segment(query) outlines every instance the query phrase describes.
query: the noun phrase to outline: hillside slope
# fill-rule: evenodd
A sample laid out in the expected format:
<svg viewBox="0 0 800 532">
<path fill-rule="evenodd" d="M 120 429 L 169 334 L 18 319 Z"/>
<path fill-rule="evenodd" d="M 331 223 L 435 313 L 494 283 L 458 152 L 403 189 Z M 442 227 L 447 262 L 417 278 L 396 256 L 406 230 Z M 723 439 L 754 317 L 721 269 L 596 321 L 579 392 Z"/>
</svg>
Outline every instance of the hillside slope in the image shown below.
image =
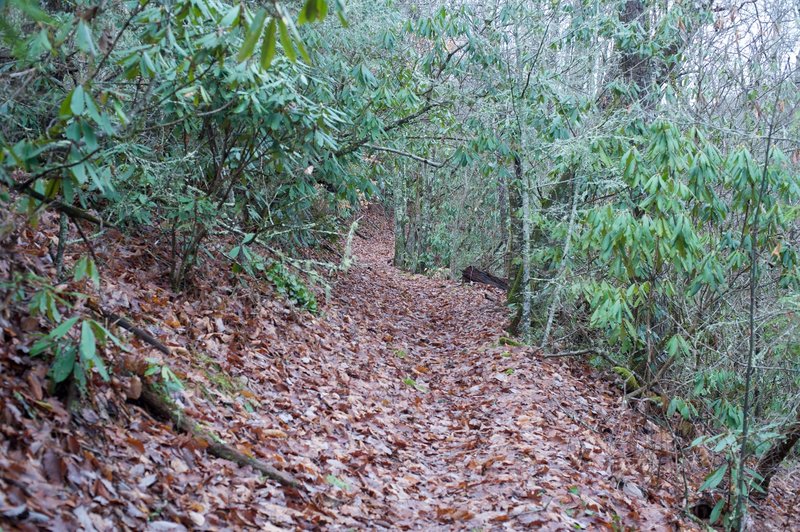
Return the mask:
<svg viewBox="0 0 800 532">
<path fill-rule="evenodd" d="M 231 277 L 223 260 L 207 263 L 190 291 L 179 296 L 168 291 L 157 243 L 106 234 L 95 243 L 104 281 L 99 297 L 103 307 L 128 317 L 171 349 L 166 357 L 134 337 L 126 337 L 133 354 L 104 353 L 116 373 L 109 386 L 95 378 L 95 393 L 71 413 L 65 405 L 68 396 L 47 393 L 46 364 L 25 354 L 32 341 L 24 334 L 43 325 L 24 316 L 6 293 L 3 319 L 0 455 L 0 512 L 7 528 L 63 530 L 128 528 L 133 530 L 323 528 L 500 529 L 564 529 L 624 526 L 648 531 L 691 527 L 680 512 L 685 487 L 675 473 L 676 447 L 670 434 L 624 405 L 612 380 L 577 362 L 543 358 L 528 348 L 498 345 L 506 318 L 502 292 L 404 273 L 390 267 L 392 244 L 387 220 L 372 208 L 353 242 L 355 265 L 337 278 L 330 300 L 319 317 L 297 312 L 265 286 L 249 280 L 247 288 Z M 191 436 L 177 432 L 168 419 L 159 418 L 137 398 L 130 365 L 153 356 L 180 377 L 185 388 L 172 394 L 175 402 L 228 445 L 295 476 L 302 488 L 283 487 L 253 470 L 213 456 Z M 52 274 L 46 247 L 57 227 L 47 215 L 38 230 L 27 229 L 4 244 L 0 272 L 5 280 L 15 271 L 29 270 L 44 276 Z M 779 482 L 764 508 L 779 507 L 789 502 Z M 788 517 L 769 512 L 775 528 L 789 526 Z M 86 311 L 79 301 L 72 312 Z"/>
</svg>

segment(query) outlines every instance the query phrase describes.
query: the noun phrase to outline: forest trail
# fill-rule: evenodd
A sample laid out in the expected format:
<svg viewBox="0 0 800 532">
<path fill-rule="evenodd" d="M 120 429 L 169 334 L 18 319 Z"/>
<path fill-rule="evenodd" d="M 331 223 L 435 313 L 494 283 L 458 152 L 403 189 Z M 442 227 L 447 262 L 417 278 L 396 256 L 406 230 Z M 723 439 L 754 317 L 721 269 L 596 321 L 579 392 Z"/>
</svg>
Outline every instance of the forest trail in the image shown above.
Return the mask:
<svg viewBox="0 0 800 532">
<path fill-rule="evenodd" d="M 96 386 L 73 413 L 58 396 L 44 396 L 48 367 L 43 359 L 21 356 L 34 340 L 14 338 L 0 350 L 0 372 L 7 381 L 0 398 L 6 405 L 0 440 L 0 514 L 14 528 L 37 529 L 44 519 L 56 529 L 133 530 L 237 529 L 370 529 L 457 530 L 606 528 L 618 524 L 639 530 L 689 528 L 678 512 L 685 489 L 674 473 L 675 447 L 667 433 L 623 403 L 613 380 L 578 360 L 542 358 L 531 348 L 497 345 L 507 319 L 502 292 L 492 288 L 404 273 L 390 266 L 393 247 L 391 224 L 378 208 L 369 208 L 353 245 L 354 265 L 337 275 L 331 296 L 318 316 L 299 311 L 266 283 L 234 276 L 226 259 L 208 260 L 187 293 L 175 294 L 164 284 L 164 268 L 147 239 L 100 239 L 94 251 L 106 271 L 101 292 L 106 309 L 130 318 L 170 348 L 165 357 L 134 336 L 123 336 L 131 352 L 103 351 L 115 375 L 109 387 Z M 171 393 L 184 412 L 231 447 L 293 475 L 303 488 L 285 488 L 248 467 L 212 456 L 205 447 L 141 404 L 126 365 L 152 364 L 173 370 L 183 385 Z M 45 215 L 38 231 L 29 230 L 15 249 L 28 270 L 50 275 L 43 250 L 58 230 L 57 217 Z"/>
<path fill-rule="evenodd" d="M 145 530 L 598 530 L 800 530 L 800 268 L 799 0 L 346 1 L 242 2 L 197 0 L 84 2 L 1 0 L 0 103 L 4 118 L 0 127 L 0 530 Z M 510 313 L 499 290 L 434 276 L 456 264 L 487 268 L 502 242 L 519 242 L 506 259 L 540 275 L 543 291 L 518 282 L 520 304 L 534 309 L 533 346 L 503 345 Z M 425 262 L 431 278 L 392 268 L 394 220 L 411 236 L 402 263 Z M 634 372 L 638 395 L 624 393 L 622 380 Z"/>
<path fill-rule="evenodd" d="M 351 427 L 356 432 L 367 433 L 378 454 L 356 472 L 366 490 L 340 509 L 345 516 L 350 509 L 356 522 L 404 528 L 520 528 L 569 529 L 617 523 L 643 529 L 666 529 L 676 522 L 673 492 L 661 475 L 673 466 L 662 461 L 671 455 L 669 448 L 656 449 L 658 429 L 621 404 L 619 391 L 602 382 L 600 375 L 581 365 L 541 359 L 529 349 L 497 345 L 506 317 L 501 291 L 404 273 L 391 266 L 393 247 L 390 230 L 373 217 L 369 240 L 354 238 L 355 265 L 337 286 L 332 306 L 350 326 L 350 333 L 368 359 L 364 382 L 381 415 L 367 416 L 369 424 Z"/>
</svg>

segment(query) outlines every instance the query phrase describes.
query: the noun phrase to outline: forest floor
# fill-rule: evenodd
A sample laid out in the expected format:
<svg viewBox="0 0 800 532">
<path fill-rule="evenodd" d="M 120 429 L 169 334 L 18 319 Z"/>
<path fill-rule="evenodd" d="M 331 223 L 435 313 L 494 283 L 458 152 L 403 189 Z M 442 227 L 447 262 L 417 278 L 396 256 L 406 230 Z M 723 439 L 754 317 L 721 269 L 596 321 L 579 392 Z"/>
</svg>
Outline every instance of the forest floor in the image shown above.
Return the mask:
<svg viewBox="0 0 800 532">
<path fill-rule="evenodd" d="M 104 281 L 100 300 L 106 308 L 127 316 L 170 347 L 171 356 L 161 358 L 185 383 L 173 398 L 193 417 L 231 446 L 296 476 L 303 488 L 286 488 L 250 469 L 212 456 L 192 437 L 180 433 L 130 397 L 135 378 L 126 375 L 130 355 L 108 350 L 105 354 L 117 375 L 108 386 L 95 379 L 95 392 L 75 411 L 67 411 L 64 397 L 46 393 L 46 364 L 24 354 L 30 343 L 22 333 L 43 325 L 10 310 L 0 316 L 3 335 L 0 350 L 0 522 L 10 529 L 93 530 L 272 529 L 325 528 L 450 530 L 531 529 L 555 530 L 594 529 L 677 530 L 697 527 L 682 511 L 685 495 L 696 502 L 692 489 L 721 459 L 686 449 L 689 442 L 630 408 L 613 378 L 575 359 L 545 359 L 534 349 L 499 344 L 507 318 L 502 292 L 491 288 L 403 273 L 391 266 L 393 244 L 388 220 L 370 208 L 353 243 L 354 265 L 339 276 L 320 316 L 314 317 L 282 302 L 267 285 L 233 278 L 221 259 L 225 247 L 198 272 L 193 289 L 177 296 L 167 288 L 158 241 L 127 239 L 109 234 L 95 241 Z M 0 267 L 3 278 L 21 267 L 45 276 L 51 269 L 46 250 L 58 227 L 47 215 L 38 230 L 27 229 L 5 245 Z M 773 481 L 773 492 L 756 515 L 758 530 L 785 530 L 799 523 L 791 511 L 798 501 L 796 476 L 786 474 Z M 127 338 L 136 356 L 159 356 L 136 338 Z"/>
</svg>

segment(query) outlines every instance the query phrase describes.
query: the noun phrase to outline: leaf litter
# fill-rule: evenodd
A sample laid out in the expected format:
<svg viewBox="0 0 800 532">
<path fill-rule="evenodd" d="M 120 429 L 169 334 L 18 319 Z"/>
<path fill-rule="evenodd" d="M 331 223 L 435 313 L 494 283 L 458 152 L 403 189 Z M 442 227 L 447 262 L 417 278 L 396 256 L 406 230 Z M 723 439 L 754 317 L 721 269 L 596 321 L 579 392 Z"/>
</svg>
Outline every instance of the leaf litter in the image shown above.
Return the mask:
<svg viewBox="0 0 800 532">
<path fill-rule="evenodd" d="M 155 418 L 137 402 L 143 385 L 124 371 L 132 359 L 111 348 L 104 351 L 108 366 L 115 369 L 110 385 L 94 378 L 93 392 L 76 411 L 68 409 L 65 397 L 48 395 L 45 361 L 26 355 L 32 341 L 25 333 L 45 325 L 7 304 L 0 315 L 3 341 L 0 350 L 0 522 L 21 530 L 164 530 L 365 528 L 370 529 L 596 529 L 677 530 L 697 527 L 683 513 L 685 486 L 676 472 L 677 448 L 688 445 L 623 402 L 618 388 L 599 371 L 577 361 L 540 358 L 533 348 L 500 344 L 507 317 L 501 291 L 400 272 L 390 265 L 393 244 L 387 220 L 371 208 L 353 248 L 356 264 L 336 278 L 332 295 L 319 317 L 297 311 L 265 285 L 251 280 L 246 287 L 231 276 L 221 254 L 201 267 L 191 290 L 177 296 L 168 289 L 163 262 L 150 243 L 114 234 L 97 240 L 95 252 L 102 262 L 104 307 L 129 318 L 171 348 L 170 357 L 156 352 L 133 336 L 127 338 L 138 364 L 153 359 L 167 366 L 185 385 L 172 396 L 186 412 L 230 446 L 293 474 L 306 490 L 282 487 L 249 468 L 210 456 L 195 438 L 176 432 L 169 421 Z M 0 272 L 5 280 L 21 268 L 47 277 L 54 270 L 45 249 L 57 230 L 57 221 L 46 213 L 38 230 L 27 229 L 2 246 Z M 775 480 L 773 492 L 755 514 L 765 530 L 790 528 L 798 481 L 790 473 Z M 689 483 L 695 487 L 703 480 L 698 458 L 688 457 Z"/>
</svg>

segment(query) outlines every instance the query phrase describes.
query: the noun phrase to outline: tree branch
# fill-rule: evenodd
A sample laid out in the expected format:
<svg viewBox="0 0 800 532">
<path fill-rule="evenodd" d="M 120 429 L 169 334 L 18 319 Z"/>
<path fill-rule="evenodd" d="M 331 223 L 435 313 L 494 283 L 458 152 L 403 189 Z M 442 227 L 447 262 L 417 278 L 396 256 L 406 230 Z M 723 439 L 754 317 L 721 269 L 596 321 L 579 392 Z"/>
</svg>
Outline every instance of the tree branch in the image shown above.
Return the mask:
<svg viewBox="0 0 800 532">
<path fill-rule="evenodd" d="M 384 128 L 384 133 L 402 127 L 417 118 L 423 115 L 440 104 L 441 103 L 431 103 L 429 102 L 416 112 L 403 118 Z M 337 157 L 347 155 L 357 150 L 369 142 L 369 137 L 362 137 L 362 138 L 341 149 L 334 154 Z"/>
<path fill-rule="evenodd" d="M 407 157 L 422 163 L 437 168 L 442 168 L 447 162 L 439 162 L 424 158 L 411 153 L 387 147 L 379 146 L 367 143 L 365 143 L 363 147 L 378 151 L 383 151 Z"/>
</svg>

